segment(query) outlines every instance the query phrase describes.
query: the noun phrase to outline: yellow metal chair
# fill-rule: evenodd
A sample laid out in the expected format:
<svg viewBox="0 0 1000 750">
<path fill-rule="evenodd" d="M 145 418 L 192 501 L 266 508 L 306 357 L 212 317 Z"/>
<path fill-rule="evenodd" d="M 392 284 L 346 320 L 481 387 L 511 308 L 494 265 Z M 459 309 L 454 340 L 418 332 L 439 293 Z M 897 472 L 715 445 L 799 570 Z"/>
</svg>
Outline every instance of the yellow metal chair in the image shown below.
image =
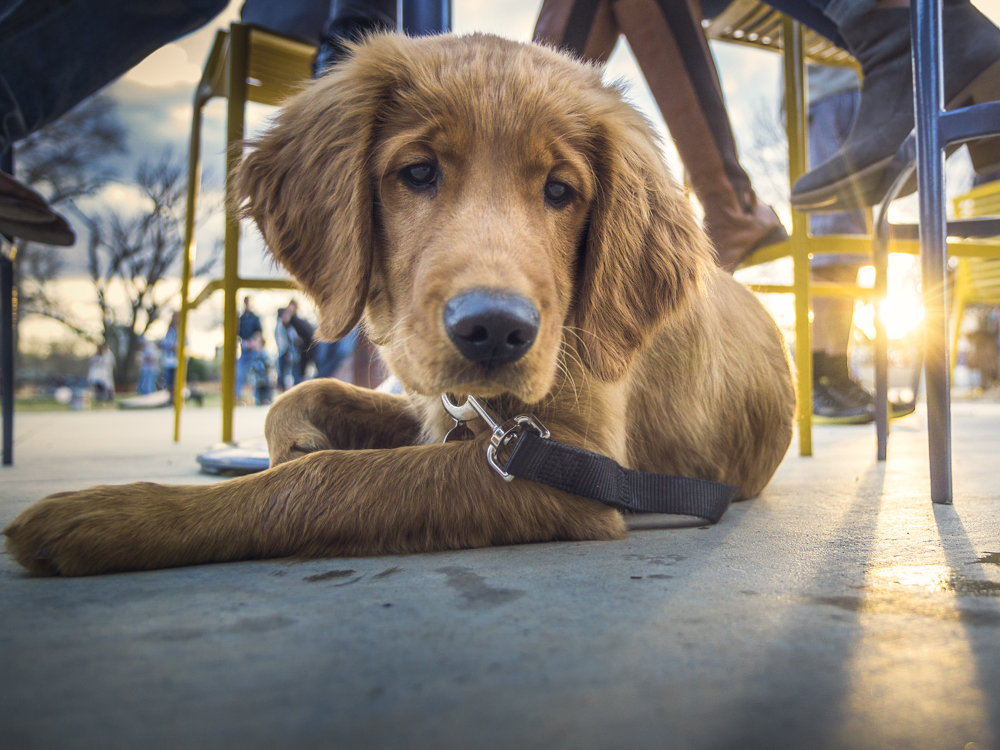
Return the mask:
<svg viewBox="0 0 1000 750">
<path fill-rule="evenodd" d="M 956 362 L 962 320 L 966 306 L 977 303 L 1000 305 L 1000 258 L 960 258 L 956 267 L 952 293 L 952 306 L 950 354 L 950 364 L 953 375 Z M 992 182 L 980 186 L 954 200 L 956 216 L 961 219 L 988 216 L 1000 216 L 1000 182 Z"/>
<path fill-rule="evenodd" d="M 790 185 L 805 171 L 807 147 L 808 117 L 805 70 L 806 63 L 857 67 L 850 55 L 819 35 L 757 0 L 735 0 L 726 10 L 705 26 L 706 35 L 711 39 L 771 50 L 783 54 L 785 110 Z M 790 256 L 794 262 L 793 285 L 749 285 L 758 293 L 786 293 L 794 295 L 796 328 L 795 341 L 800 456 L 812 455 L 812 362 L 809 317 L 811 296 L 835 296 L 865 299 L 884 300 L 885 289 L 868 290 L 851 285 L 810 284 L 808 259 L 815 254 L 834 253 L 873 255 L 873 241 L 871 236 L 811 236 L 808 230 L 808 215 L 794 210 L 789 241 L 761 249 L 746 259 L 741 267 L 751 266 Z M 948 243 L 949 254 L 957 257 L 1000 256 L 1000 248 L 995 241 L 955 240 Z M 890 251 L 919 255 L 919 241 L 908 236 L 904 238 L 891 236 Z"/>
<path fill-rule="evenodd" d="M 180 420 L 187 369 L 185 342 L 188 314 L 219 289 L 224 290 L 224 334 L 222 372 L 222 441 L 232 441 L 238 323 L 237 294 L 240 289 L 296 289 L 295 283 L 287 280 L 241 278 L 239 272 L 240 219 L 232 212 L 232 173 L 241 156 L 239 145 L 244 137 L 245 106 L 248 101 L 268 105 L 278 105 L 310 78 L 312 60 L 315 50 L 312 46 L 243 24 L 233 23 L 228 31 L 218 31 L 194 96 L 188 170 L 188 184 L 178 337 L 178 362 L 174 398 L 174 441 L 179 440 Z M 223 278 L 210 281 L 194 299 L 190 299 L 190 280 L 195 249 L 194 237 L 197 193 L 200 182 L 201 131 L 203 107 L 214 97 L 227 98 L 226 207 Z"/>
</svg>

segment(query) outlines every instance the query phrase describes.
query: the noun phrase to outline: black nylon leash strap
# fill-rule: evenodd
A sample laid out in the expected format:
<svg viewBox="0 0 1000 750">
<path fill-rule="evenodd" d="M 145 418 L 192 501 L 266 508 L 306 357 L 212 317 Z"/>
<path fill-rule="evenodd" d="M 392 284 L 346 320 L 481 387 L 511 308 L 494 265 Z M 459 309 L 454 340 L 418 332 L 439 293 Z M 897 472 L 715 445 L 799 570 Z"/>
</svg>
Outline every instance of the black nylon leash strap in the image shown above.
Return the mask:
<svg viewBox="0 0 1000 750">
<path fill-rule="evenodd" d="M 719 482 L 660 474 L 641 472 L 624 468 L 608 457 L 542 437 L 529 428 L 520 434 L 504 469 L 518 479 L 534 481 L 574 494 L 596 500 L 624 511 L 636 513 L 663 513 L 703 517 L 713 524 L 720 519 L 736 494 L 736 488 Z"/>
</svg>

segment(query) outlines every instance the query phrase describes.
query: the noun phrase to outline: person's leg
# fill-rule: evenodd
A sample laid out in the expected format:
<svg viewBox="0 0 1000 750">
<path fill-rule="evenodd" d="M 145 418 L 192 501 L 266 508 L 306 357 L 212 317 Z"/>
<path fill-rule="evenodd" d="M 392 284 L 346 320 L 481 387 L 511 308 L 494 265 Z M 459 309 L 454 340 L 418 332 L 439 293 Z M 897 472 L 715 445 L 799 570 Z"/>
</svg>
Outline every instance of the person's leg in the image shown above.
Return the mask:
<svg viewBox="0 0 1000 750">
<path fill-rule="evenodd" d="M 841 393 L 833 388 L 832 376 L 842 365 L 845 376 L 849 378 L 847 362 L 854 310 L 854 300 L 816 296 L 812 300 L 813 413 L 818 422 L 845 424 L 867 423 L 873 419 L 873 414 L 867 405 L 844 399 Z M 850 131 L 860 98 L 858 90 L 833 95 L 812 104 L 809 113 L 808 164 L 821 163 L 838 151 Z M 868 260 L 862 256 L 840 255 L 818 255 L 811 262 L 813 282 L 849 285 L 855 284 L 859 267 Z M 849 211 L 810 216 L 810 230 L 813 235 L 854 234 L 868 234 L 866 211 Z"/>
<path fill-rule="evenodd" d="M 161 46 L 207 23 L 227 6 L 226 0 L 145 0 L 141 2 L 125 0 L 31 0 L 15 6 L 4 19 L 0 32 L 0 151 L 50 122 L 128 70 Z"/>
<path fill-rule="evenodd" d="M 624 33 L 638 61 L 688 173 L 694 191 L 705 210 L 705 227 L 714 244 L 720 266 L 731 272 L 750 251 L 788 238 L 774 210 L 758 202 L 748 177 L 740 165 L 715 65 L 701 27 L 699 15 L 685 2 L 672 0 L 624 0 L 596 2 L 584 0 L 547 0 L 543 3 L 533 38 L 603 63 L 610 55 L 620 31 Z"/>
<path fill-rule="evenodd" d="M 872 397 L 849 376 L 848 350 L 852 328 L 854 309 L 854 300 L 816 296 L 812 299 L 813 321 L 812 331 L 813 367 L 813 415 L 817 423 L 840 424 L 866 424 L 874 420 Z M 855 283 L 860 262 L 823 265 L 812 269 L 813 282 L 847 285 Z"/>
<path fill-rule="evenodd" d="M 815 0 L 836 26 L 863 70 L 862 99 L 852 133 L 835 156 L 803 175 L 792 188 L 792 204 L 801 210 L 826 211 L 879 203 L 902 167 L 893 157 L 914 126 L 909 0 Z M 1000 31 L 967 0 L 945 0 L 943 7 L 944 97 L 947 109 L 1000 98 Z M 1000 139 L 985 139 L 969 146 L 976 170 L 982 173 L 1000 164 Z M 908 190 L 916 189 L 914 180 Z"/>
<path fill-rule="evenodd" d="M 773 210 L 758 201 L 748 176 L 740 164 L 716 66 L 702 29 L 700 14 L 688 0 L 618 0 L 613 6 L 615 17 L 637 59 L 685 166 L 690 183 L 705 211 L 704 225 L 715 247 L 720 266 L 731 272 L 752 250 L 787 239 L 787 233 Z"/>
<path fill-rule="evenodd" d="M 152 392 L 152 387 L 151 379 L 155 373 L 147 366 L 143 366 L 140 371 L 140 375 L 137 385 L 137 390 L 140 395 L 145 395 Z"/>
<path fill-rule="evenodd" d="M 276 364 L 277 376 L 277 388 L 280 394 L 286 390 L 286 379 L 289 370 L 290 352 L 286 351 L 278 356 Z"/>
<path fill-rule="evenodd" d="M 165 383 L 165 388 L 169 395 L 169 402 L 173 404 L 174 392 L 174 386 L 176 374 L 176 366 L 168 367 L 163 368 L 164 379 Z"/>
<path fill-rule="evenodd" d="M 336 343 L 318 342 L 315 347 L 316 377 L 332 377 L 344 361 L 355 351 L 359 330 L 355 328 L 346 336 Z"/>
<path fill-rule="evenodd" d="M 12 14 L 17 8 L 25 2 L 25 0 L 0 0 L 0 23 L 4 23 L 6 18 Z"/>
<path fill-rule="evenodd" d="M 242 350 L 240 355 L 237 360 L 236 367 L 236 375 L 235 392 L 236 400 L 239 401 L 242 395 L 245 385 L 247 375 L 251 361 L 249 350 Z"/>
<path fill-rule="evenodd" d="M 331 9 L 331 0 L 297 0 L 290 2 L 283 0 L 245 0 L 240 11 L 240 22 L 252 25 L 286 36 L 299 39 L 314 46 L 320 43 L 323 29 L 329 18 Z"/>
<path fill-rule="evenodd" d="M 366 35 L 374 32 L 395 30 L 398 16 L 398 0 L 331 0 L 329 19 L 324 28 L 313 71 L 314 77 L 319 77 L 346 54 L 345 41 L 358 42 Z"/>
<path fill-rule="evenodd" d="M 612 10 L 611 0 L 544 0 L 542 4 L 533 34 L 533 40 L 570 52 L 590 61 L 605 63 L 616 46 L 620 32 Z"/>
<path fill-rule="evenodd" d="M 840 48 L 847 49 L 847 44 L 839 32 L 837 23 L 824 12 L 829 0 L 812 0 L 805 2 L 801 0 L 768 0 L 768 5 L 778 10 L 828 39 Z"/>
<path fill-rule="evenodd" d="M 269 375 L 269 362 L 267 354 L 262 351 L 254 352 L 255 384 L 255 390 L 254 395 L 256 405 L 265 405 L 270 403 L 271 399 L 271 391 Z"/>
</svg>

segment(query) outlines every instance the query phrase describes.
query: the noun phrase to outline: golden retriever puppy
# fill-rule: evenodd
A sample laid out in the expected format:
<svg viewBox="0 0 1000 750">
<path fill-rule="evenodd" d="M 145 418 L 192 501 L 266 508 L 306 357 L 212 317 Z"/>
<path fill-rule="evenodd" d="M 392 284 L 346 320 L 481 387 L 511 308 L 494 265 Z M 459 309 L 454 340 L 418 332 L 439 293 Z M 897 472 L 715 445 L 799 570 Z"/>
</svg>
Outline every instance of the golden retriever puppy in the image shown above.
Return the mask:
<svg viewBox="0 0 1000 750">
<path fill-rule="evenodd" d="M 392 396 L 326 379 L 303 383 L 276 401 L 267 418 L 270 470 L 209 486 L 106 485 L 52 496 L 23 512 L 5 531 L 9 553 L 32 572 L 72 575 L 260 558 L 390 554 L 557 540 L 614 540 L 627 533 L 622 514 L 604 504 L 529 481 L 504 482 L 487 463 L 484 450 L 489 434 L 483 422 L 469 422 L 477 437 L 465 442 L 441 442 L 453 422 L 441 407 L 441 394 L 476 395 L 501 420 L 532 413 L 562 442 L 601 453 L 632 469 L 716 480 L 735 486 L 741 499 L 753 496 L 766 485 L 790 445 L 795 399 L 786 350 L 776 325 L 753 295 L 715 267 L 712 250 L 681 192 L 669 177 L 651 127 L 595 69 L 550 49 L 482 35 L 416 38 L 382 34 L 354 48 L 352 56 L 287 103 L 271 129 L 255 143 L 237 175 L 239 200 L 262 232 L 271 251 L 319 304 L 321 334 L 336 340 L 360 320 L 407 394 Z"/>
</svg>

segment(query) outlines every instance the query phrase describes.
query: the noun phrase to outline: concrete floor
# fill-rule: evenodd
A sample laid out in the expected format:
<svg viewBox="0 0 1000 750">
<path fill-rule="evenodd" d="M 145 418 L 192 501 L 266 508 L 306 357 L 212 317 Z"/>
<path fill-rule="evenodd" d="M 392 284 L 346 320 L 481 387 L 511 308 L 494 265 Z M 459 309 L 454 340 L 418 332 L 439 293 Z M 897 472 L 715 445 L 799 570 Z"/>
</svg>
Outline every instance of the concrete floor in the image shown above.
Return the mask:
<svg viewBox="0 0 1000 750">
<path fill-rule="evenodd" d="M 955 404 L 955 506 L 933 508 L 927 496 L 926 440 L 922 411 L 894 424 L 888 464 L 875 462 L 873 428 L 817 427 L 815 457 L 801 460 L 793 450 L 762 497 L 734 506 L 716 528 L 637 530 L 625 542 L 549 544 L 388 558 L 243 563 L 79 579 L 29 578 L 6 556 L 0 558 L 0 747 L 7 748 L 731 748 L 915 748 L 987 750 L 1000 744 L 1000 404 Z M 218 410 L 187 410 L 183 444 L 169 442 L 169 413 L 91 413 L 18 415 L 16 467 L 0 470 L 0 525 L 42 495 L 101 481 L 217 482 L 196 472 L 195 453 L 220 434 Z M 237 438 L 262 434 L 263 410 L 237 411 Z"/>
</svg>

